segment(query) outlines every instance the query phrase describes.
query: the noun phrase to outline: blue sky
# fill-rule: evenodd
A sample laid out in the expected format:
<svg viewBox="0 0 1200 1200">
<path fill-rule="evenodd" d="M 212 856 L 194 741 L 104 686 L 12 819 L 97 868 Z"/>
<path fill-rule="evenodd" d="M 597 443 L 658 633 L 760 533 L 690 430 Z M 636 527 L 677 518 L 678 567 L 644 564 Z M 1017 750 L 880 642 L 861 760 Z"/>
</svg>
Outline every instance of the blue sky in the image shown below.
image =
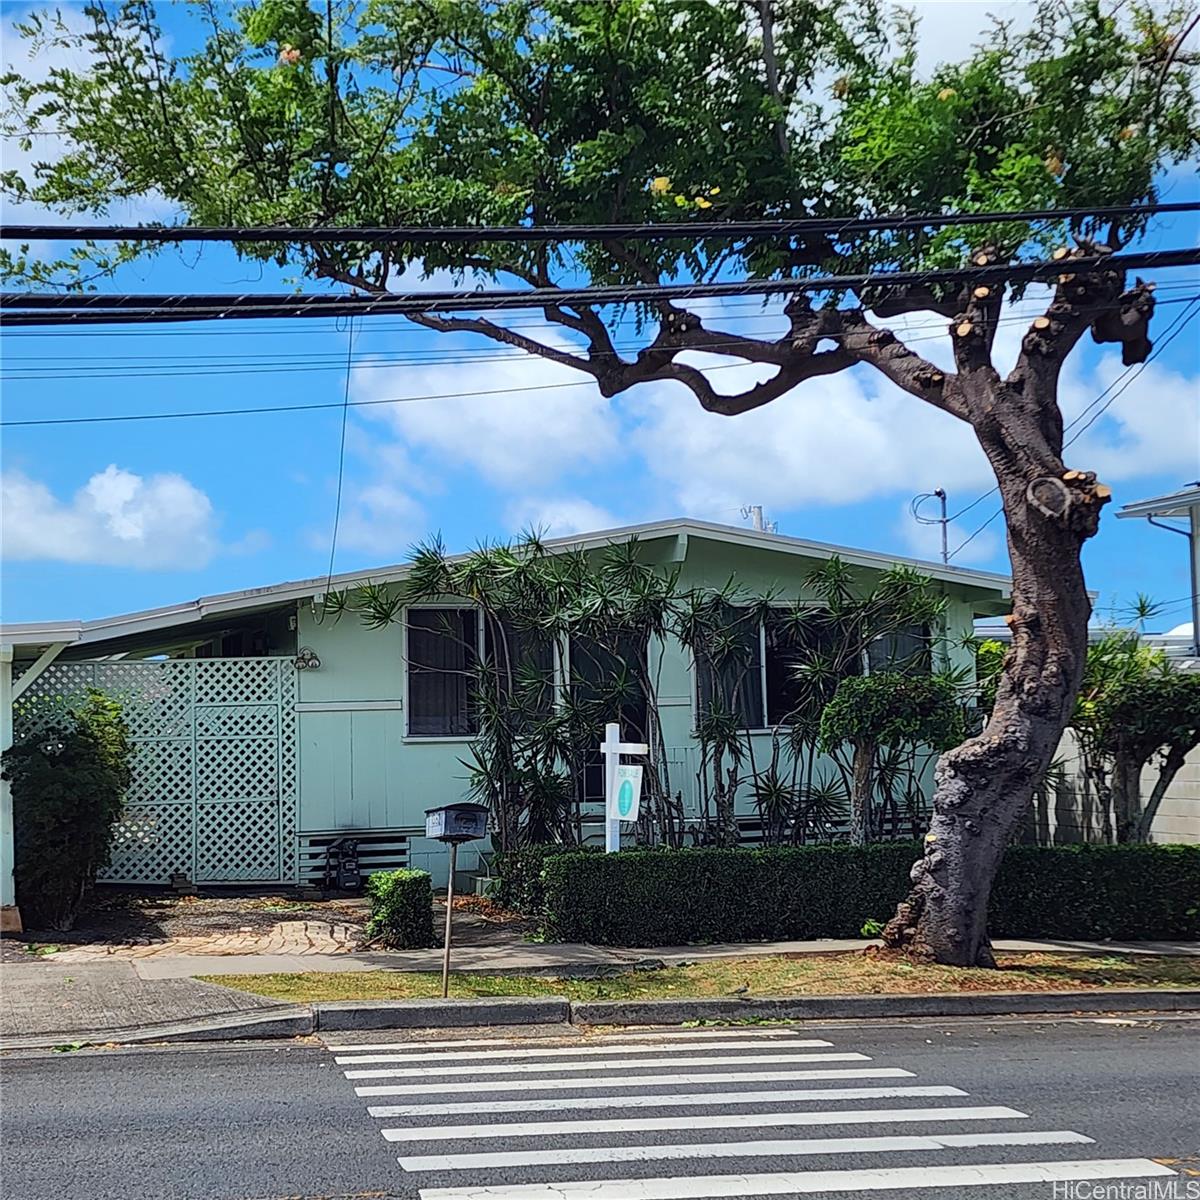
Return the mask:
<svg viewBox="0 0 1200 1200">
<path fill-rule="evenodd" d="M 452 548 L 513 533 L 530 522 L 560 533 L 681 515 L 740 525 L 742 505 L 762 504 L 782 533 L 909 555 L 937 556 L 938 531 L 910 520 L 910 496 L 943 485 L 954 513 L 987 491 L 992 483 L 968 428 L 900 393 L 864 368 L 809 384 L 758 412 L 732 419 L 706 415 L 681 387 L 648 384 L 608 402 L 586 378 L 477 338 L 445 337 L 387 318 L 355 328 L 350 393 L 355 400 L 485 394 L 352 409 L 348 424 L 336 571 L 401 560 L 413 542 L 439 530 Z M 88 618 L 321 573 L 329 566 L 342 414 L 331 411 L 4 429 L 3 620 Z M 281 323 L 200 324 L 132 334 L 128 329 L 2 337 L 5 420 L 342 402 L 348 331 L 328 320 Z M 1199 317 L 1130 383 L 1068 453 L 1069 466 L 1095 470 L 1114 489 L 1114 505 L 1175 489 L 1200 476 L 1200 321 Z M 1110 513 L 1085 559 L 1103 613 L 1142 592 L 1173 604 L 1156 623 L 1165 629 L 1187 619 L 1188 580 L 1183 541 L 1136 521 L 1115 521 Z M 225 247 L 171 253 L 127 270 L 119 285 L 130 291 L 285 290 L 282 274 L 237 261 Z M 1084 342 L 1068 364 L 1061 397 L 1069 422 L 1122 374 L 1118 353 Z M 1200 291 L 1200 268 L 1161 273 L 1157 339 Z M 1008 568 L 998 519 L 953 561 L 998 570 Z M 771 312 L 739 302 L 706 310 L 739 332 L 768 334 L 778 325 Z M 1156 222 L 1146 246 L 1192 245 L 1199 227 L 1193 218 L 1172 217 Z M 923 314 L 909 319 L 922 353 L 934 358 L 949 353 L 942 320 Z M 952 548 L 992 515 L 997 503 L 990 496 L 965 513 L 950 531 Z M 1000 362 L 1013 355 L 1034 301 L 1021 304 L 997 341 Z M 1195 178 L 1181 172 L 1168 187 L 1170 200 L 1196 199 Z M 732 391 L 744 371 L 724 371 Z M 528 325 L 533 313 L 507 318 Z M 617 344 L 633 343 L 627 326 Z"/>
</svg>

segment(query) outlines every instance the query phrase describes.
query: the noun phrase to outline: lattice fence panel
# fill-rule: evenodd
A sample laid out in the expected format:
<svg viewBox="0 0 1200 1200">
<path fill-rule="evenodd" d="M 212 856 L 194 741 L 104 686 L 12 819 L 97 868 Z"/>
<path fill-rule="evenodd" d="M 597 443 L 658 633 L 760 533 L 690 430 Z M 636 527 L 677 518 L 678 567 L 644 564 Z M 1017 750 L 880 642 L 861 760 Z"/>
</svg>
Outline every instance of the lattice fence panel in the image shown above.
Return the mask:
<svg viewBox="0 0 1200 1200">
<path fill-rule="evenodd" d="M 20 700 L 15 716 L 19 737 L 46 728 L 95 687 L 121 701 L 134 745 L 133 779 L 105 881 L 163 884 L 178 872 L 196 881 L 294 882 L 297 877 L 297 834 L 298 782 L 295 673 L 288 659 L 258 659 L 72 662 L 52 664 Z"/>
<path fill-rule="evenodd" d="M 88 689 L 95 686 L 94 663 L 52 663 L 14 703 L 14 735 L 19 738 L 51 728 L 63 718 L 68 711 L 86 697 Z"/>
<path fill-rule="evenodd" d="M 289 662 L 283 661 L 278 664 L 279 708 L 279 794 L 280 864 L 281 880 L 299 883 L 298 844 L 298 813 L 299 801 L 298 756 L 297 680 L 296 673 Z"/>
<path fill-rule="evenodd" d="M 199 803 L 230 802 L 278 798 L 278 748 L 275 739 L 196 739 L 196 798 Z"/>
<path fill-rule="evenodd" d="M 101 877 L 107 882 L 154 884 L 169 882 L 172 875 L 179 874 L 193 878 L 194 806 L 190 802 L 181 804 L 128 805 L 116 829 L 111 864 Z"/>
<path fill-rule="evenodd" d="M 196 880 L 208 882 L 258 881 L 279 878 L 280 869 L 279 808 L 275 800 L 198 804 L 196 838 L 197 849 Z"/>
<path fill-rule="evenodd" d="M 200 705 L 213 704 L 224 705 L 278 702 L 279 660 L 268 658 L 249 659 L 216 659 L 195 661 L 195 702 Z"/>
<path fill-rule="evenodd" d="M 170 660 L 163 662 L 120 662 L 96 664 L 95 686 L 107 694 L 123 702 L 124 712 L 134 740 L 175 739 L 192 736 L 193 679 L 191 662 L 184 660 Z"/>
<path fill-rule="evenodd" d="M 159 740 L 135 742 L 131 762 L 132 784 L 126 798 L 128 804 L 182 804 L 190 806 L 193 802 L 194 784 L 193 766 L 194 746 L 191 739 L 178 739 L 173 741 Z"/>
<path fill-rule="evenodd" d="M 279 708 L 277 704 L 259 704 L 255 705 L 211 705 L 197 706 L 195 710 L 195 731 L 197 738 L 209 739 L 268 738 L 273 740 L 278 735 L 279 721 Z"/>
</svg>

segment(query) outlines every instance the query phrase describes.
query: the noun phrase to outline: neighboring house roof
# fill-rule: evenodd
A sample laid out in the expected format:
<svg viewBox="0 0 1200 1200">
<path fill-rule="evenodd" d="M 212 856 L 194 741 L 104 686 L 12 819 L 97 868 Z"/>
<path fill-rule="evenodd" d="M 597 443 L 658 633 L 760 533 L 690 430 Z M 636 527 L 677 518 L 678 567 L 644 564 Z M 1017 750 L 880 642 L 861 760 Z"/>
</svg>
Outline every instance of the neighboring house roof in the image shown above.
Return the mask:
<svg viewBox="0 0 1200 1200">
<path fill-rule="evenodd" d="M 405 563 L 212 595 L 175 605 L 95 620 L 0 625 L 0 644 L 26 650 L 62 643 L 74 645 L 109 641 L 185 625 L 226 614 L 261 611 L 370 580 L 380 584 L 404 579 L 411 566 Z M 740 545 L 799 557 L 825 559 L 837 557 L 847 564 L 881 570 L 900 564 L 914 567 L 933 579 L 978 589 L 996 599 L 1009 598 L 1012 582 L 1009 576 L 720 524 L 678 518 L 550 539 L 544 543 L 550 550 L 595 549 L 635 537 L 642 541 L 692 538 Z"/>
<path fill-rule="evenodd" d="M 1200 508 L 1200 485 L 1191 485 L 1175 493 L 1123 505 L 1117 512 L 1117 518 L 1150 517 L 1187 517 L 1193 509 Z"/>
</svg>

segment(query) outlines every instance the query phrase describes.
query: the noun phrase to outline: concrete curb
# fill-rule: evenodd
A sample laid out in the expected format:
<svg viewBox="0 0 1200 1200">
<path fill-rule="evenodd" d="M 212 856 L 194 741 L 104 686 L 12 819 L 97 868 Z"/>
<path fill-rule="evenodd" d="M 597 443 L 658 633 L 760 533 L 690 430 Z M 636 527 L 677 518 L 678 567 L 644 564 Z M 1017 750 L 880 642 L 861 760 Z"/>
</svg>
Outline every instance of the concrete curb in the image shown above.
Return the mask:
<svg viewBox="0 0 1200 1200">
<path fill-rule="evenodd" d="M 673 1025 L 699 1021 L 790 1020 L 830 1020 L 880 1018 L 1179 1012 L 1200 1012 L 1200 989 L 1121 990 L 1045 993 L 991 992 L 932 995 L 872 995 L 573 1002 L 556 996 L 457 1000 L 345 1001 L 286 1006 L 264 1011 L 226 1014 L 196 1021 L 94 1031 L 75 1031 L 0 1040 L 0 1051 L 46 1049 L 65 1044 L 93 1045 L 293 1038 L 320 1032 L 529 1025 Z"/>
<path fill-rule="evenodd" d="M 1045 993 L 1005 992 L 960 993 L 937 995 L 859 995 L 763 998 L 576 1002 L 571 1007 L 571 1022 L 582 1025 L 662 1025 L 704 1020 L 785 1019 L 830 1019 L 979 1016 L 1154 1011 L 1200 1011 L 1200 989 L 1130 989 L 1122 990 Z"/>
<path fill-rule="evenodd" d="M 448 1000 L 434 999 L 366 1002 L 351 1001 L 321 1002 L 312 1005 L 315 1027 L 319 1031 L 349 1031 L 375 1029 L 440 1028 L 467 1026 L 546 1024 L 566 1023 L 570 1021 L 570 1003 L 564 996 Z"/>
<path fill-rule="evenodd" d="M 255 1039 L 293 1038 L 310 1035 L 314 1030 L 314 1016 L 308 1005 L 290 1005 L 275 1009 L 217 1015 L 190 1022 L 176 1022 L 127 1028 L 86 1031 L 68 1031 L 51 1034 L 0 1039 L 0 1050 L 48 1049 L 61 1045 L 79 1044 L 89 1046 L 122 1043 L 224 1041 Z"/>
</svg>

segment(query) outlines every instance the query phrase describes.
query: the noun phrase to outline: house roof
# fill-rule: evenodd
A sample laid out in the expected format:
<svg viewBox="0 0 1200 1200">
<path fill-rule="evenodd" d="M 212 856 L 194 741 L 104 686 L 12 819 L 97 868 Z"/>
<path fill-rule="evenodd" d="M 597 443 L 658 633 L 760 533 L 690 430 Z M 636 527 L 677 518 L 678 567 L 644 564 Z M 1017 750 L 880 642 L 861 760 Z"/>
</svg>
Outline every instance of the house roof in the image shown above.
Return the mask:
<svg viewBox="0 0 1200 1200">
<path fill-rule="evenodd" d="M 409 564 L 404 563 L 211 595 L 175 605 L 123 614 L 91 621 L 63 621 L 0 625 L 0 644 L 27 651 L 59 643 L 73 645 L 103 642 L 187 625 L 226 614 L 262 611 L 370 580 L 377 583 L 397 582 L 409 572 Z M 685 518 L 677 518 L 549 539 L 544 544 L 551 550 L 594 549 L 636 537 L 642 541 L 689 538 L 740 545 L 798 557 L 828 559 L 836 556 L 850 565 L 883 570 L 898 564 L 911 566 L 934 579 L 979 589 L 1001 600 L 1011 595 L 1010 576 L 736 527 Z"/>
<path fill-rule="evenodd" d="M 1154 517 L 1187 517 L 1192 509 L 1200 508 L 1200 485 L 1192 485 L 1174 493 L 1124 505 L 1116 513 L 1117 518 Z"/>
</svg>

